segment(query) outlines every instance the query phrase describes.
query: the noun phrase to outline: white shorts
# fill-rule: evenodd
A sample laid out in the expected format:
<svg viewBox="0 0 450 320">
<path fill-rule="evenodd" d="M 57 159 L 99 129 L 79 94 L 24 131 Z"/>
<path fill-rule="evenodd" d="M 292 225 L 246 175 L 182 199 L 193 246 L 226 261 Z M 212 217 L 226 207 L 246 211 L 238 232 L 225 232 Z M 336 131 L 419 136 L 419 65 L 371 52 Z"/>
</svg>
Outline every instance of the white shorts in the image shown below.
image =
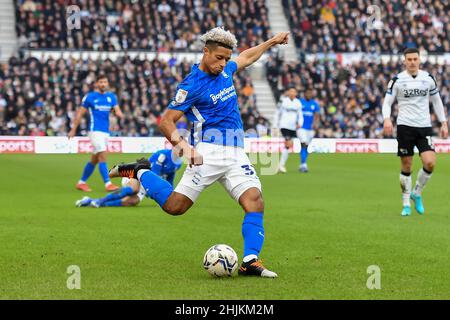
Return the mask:
<svg viewBox="0 0 450 320">
<path fill-rule="evenodd" d="M 141 183 L 140 186 L 138 193 L 135 195 L 139 197 L 139 202 L 143 202 L 142 201 L 146 196 L 146 192 Z M 123 177 L 121 182 L 122 186 L 122 187 L 127 186 L 130 180 L 129 178 Z"/>
<path fill-rule="evenodd" d="M 314 137 L 315 133 L 314 130 L 309 130 L 301 128 L 297 130 L 297 135 L 300 140 L 301 143 L 304 143 L 309 145 Z"/>
<path fill-rule="evenodd" d="M 217 181 L 220 182 L 234 200 L 238 201 L 241 195 L 247 190 L 254 187 L 260 190 L 262 190 L 260 181 L 253 166 L 250 161 L 243 148 L 229 146 L 225 146 L 201 142 L 196 146 L 196 150 L 203 156 L 203 164 L 199 166 L 187 167 L 179 183 L 174 191 L 186 196 L 194 202 L 205 188 Z"/>
<path fill-rule="evenodd" d="M 107 151 L 107 145 L 109 134 L 104 132 L 98 131 L 90 131 L 88 135 L 89 138 L 93 147 L 93 153 L 96 154 L 102 152 Z"/>
</svg>

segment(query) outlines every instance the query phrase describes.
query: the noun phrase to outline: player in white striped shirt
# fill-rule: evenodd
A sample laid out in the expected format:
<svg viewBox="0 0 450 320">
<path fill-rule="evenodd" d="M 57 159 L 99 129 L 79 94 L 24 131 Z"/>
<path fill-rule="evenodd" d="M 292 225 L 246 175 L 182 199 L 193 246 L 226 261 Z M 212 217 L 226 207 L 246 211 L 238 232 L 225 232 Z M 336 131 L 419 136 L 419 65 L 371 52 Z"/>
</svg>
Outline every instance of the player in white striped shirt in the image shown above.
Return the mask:
<svg viewBox="0 0 450 320">
<path fill-rule="evenodd" d="M 301 128 L 303 122 L 302 105 L 300 101 L 297 97 L 297 91 L 295 87 L 291 87 L 286 91 L 286 95 L 282 96 L 279 103 L 279 107 L 275 115 L 275 126 L 279 128 L 285 140 L 285 147 L 282 152 L 279 167 L 279 171 L 283 173 L 287 172 L 285 165 L 289 155 L 289 149 L 293 148 L 293 143 L 292 139 L 297 136 L 297 129 Z"/>
<path fill-rule="evenodd" d="M 419 50 L 415 48 L 409 48 L 404 51 L 404 62 L 406 70 L 400 73 L 389 82 L 382 109 L 384 121 L 384 134 L 392 137 L 393 127 L 391 119 L 391 106 L 396 98 L 398 105 L 397 129 L 398 155 L 401 160 L 401 168 L 400 181 L 403 202 L 402 217 L 411 215 L 410 199 L 414 200 L 416 211 L 422 215 L 425 211 L 422 200 L 422 191 L 426 183 L 430 178 L 435 167 L 436 159 L 432 138 L 433 133 L 429 108 L 430 101 L 433 105 L 434 111 L 440 123 L 440 136 L 445 139 L 448 137 L 448 129 L 447 118 L 435 79 L 432 75 L 425 71 L 419 69 L 420 59 Z M 412 181 L 411 177 L 414 146 L 418 149 L 423 165 L 418 174 L 414 190 L 412 190 Z"/>
</svg>

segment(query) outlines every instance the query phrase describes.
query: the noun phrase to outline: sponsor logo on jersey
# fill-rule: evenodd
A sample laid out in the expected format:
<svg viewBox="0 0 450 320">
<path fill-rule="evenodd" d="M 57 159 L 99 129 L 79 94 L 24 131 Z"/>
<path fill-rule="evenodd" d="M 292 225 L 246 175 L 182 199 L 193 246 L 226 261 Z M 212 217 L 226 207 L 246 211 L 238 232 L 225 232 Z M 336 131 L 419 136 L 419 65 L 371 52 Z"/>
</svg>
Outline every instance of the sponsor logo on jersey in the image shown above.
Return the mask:
<svg viewBox="0 0 450 320">
<path fill-rule="evenodd" d="M 236 96 L 235 88 L 234 85 L 231 85 L 230 87 L 220 90 L 219 93 L 215 94 L 211 94 L 210 96 L 214 104 L 218 104 L 217 103 L 219 99 L 223 102 L 234 96 Z"/>
<path fill-rule="evenodd" d="M 111 108 L 111 106 L 99 105 L 95 105 L 95 110 L 102 111 L 107 111 L 109 112 Z"/>
<path fill-rule="evenodd" d="M 403 89 L 403 93 L 405 98 L 415 97 L 422 96 L 427 96 L 428 92 L 428 89 Z"/>
</svg>

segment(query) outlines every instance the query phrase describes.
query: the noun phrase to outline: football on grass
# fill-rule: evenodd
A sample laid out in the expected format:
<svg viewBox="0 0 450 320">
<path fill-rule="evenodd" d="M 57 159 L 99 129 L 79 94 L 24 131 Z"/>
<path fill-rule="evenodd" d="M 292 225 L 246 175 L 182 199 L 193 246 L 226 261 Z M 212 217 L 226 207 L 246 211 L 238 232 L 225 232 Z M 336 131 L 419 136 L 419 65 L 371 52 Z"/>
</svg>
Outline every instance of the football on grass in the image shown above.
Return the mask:
<svg viewBox="0 0 450 320">
<path fill-rule="evenodd" d="M 236 252 L 229 246 L 225 244 L 217 244 L 208 249 L 204 256 L 203 262 L 203 266 L 206 271 L 212 275 L 218 277 L 230 276 L 236 271 L 238 264 L 238 258 Z"/>
</svg>

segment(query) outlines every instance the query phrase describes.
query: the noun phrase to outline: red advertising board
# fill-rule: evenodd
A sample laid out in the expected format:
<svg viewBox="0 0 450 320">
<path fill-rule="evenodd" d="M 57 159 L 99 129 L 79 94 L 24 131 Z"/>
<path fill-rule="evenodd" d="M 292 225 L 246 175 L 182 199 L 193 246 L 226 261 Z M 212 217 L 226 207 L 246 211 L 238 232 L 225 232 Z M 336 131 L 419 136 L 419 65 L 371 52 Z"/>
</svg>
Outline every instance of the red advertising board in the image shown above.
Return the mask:
<svg viewBox="0 0 450 320">
<path fill-rule="evenodd" d="M 16 139 L 4 138 L 0 138 L 0 153 L 34 153 L 35 151 L 35 142 L 33 138 L 23 138 Z"/>
<path fill-rule="evenodd" d="M 336 153 L 378 153 L 379 149 L 378 142 L 345 141 L 341 141 L 337 140 L 336 143 Z"/>
</svg>

